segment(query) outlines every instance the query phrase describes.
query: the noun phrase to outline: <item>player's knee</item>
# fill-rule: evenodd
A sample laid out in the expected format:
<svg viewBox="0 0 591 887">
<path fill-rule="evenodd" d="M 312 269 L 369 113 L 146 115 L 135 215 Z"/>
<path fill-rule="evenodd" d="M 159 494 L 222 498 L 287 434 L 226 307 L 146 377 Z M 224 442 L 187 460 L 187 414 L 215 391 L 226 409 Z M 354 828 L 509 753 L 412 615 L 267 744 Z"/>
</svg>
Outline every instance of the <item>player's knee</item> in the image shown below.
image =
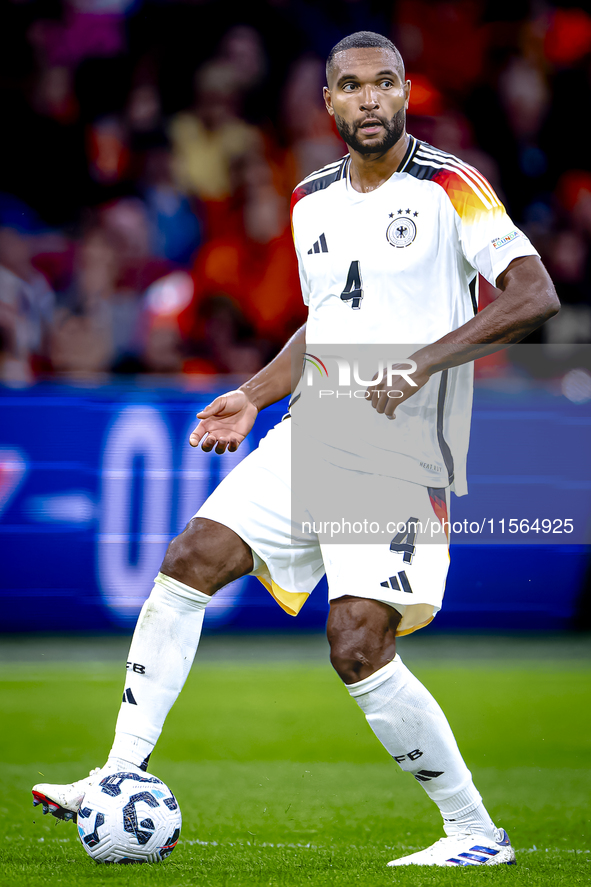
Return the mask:
<svg viewBox="0 0 591 887">
<path fill-rule="evenodd" d="M 240 537 L 227 527 L 212 521 L 200 518 L 193 518 L 182 533 L 171 542 L 167 550 L 161 569 L 163 573 L 205 593 L 211 595 L 230 582 L 250 572 L 253 566 L 252 555 L 249 547 Z"/>
<path fill-rule="evenodd" d="M 354 645 L 345 643 L 338 643 L 331 645 L 330 656 L 330 660 L 333 667 L 341 679 L 346 684 L 350 684 L 355 683 L 372 673 L 373 669 L 370 661 L 362 649 Z"/>
<path fill-rule="evenodd" d="M 332 600 L 327 626 L 327 635 L 330 646 L 330 655 L 331 663 L 345 684 L 355 683 L 368 677 L 393 659 L 396 654 L 396 632 L 400 619 L 400 614 L 391 607 L 380 601 L 346 596 Z"/>
</svg>

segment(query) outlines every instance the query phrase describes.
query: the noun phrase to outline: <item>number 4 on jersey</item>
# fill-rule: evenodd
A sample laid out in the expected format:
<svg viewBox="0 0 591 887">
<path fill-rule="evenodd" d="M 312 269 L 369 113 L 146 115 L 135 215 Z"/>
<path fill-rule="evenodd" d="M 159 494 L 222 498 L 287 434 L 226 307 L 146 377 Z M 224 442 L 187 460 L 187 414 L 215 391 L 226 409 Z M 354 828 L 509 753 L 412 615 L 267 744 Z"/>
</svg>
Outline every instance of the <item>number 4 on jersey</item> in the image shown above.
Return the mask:
<svg viewBox="0 0 591 887">
<path fill-rule="evenodd" d="M 360 269 L 360 262 L 356 260 L 351 262 L 348 273 L 347 279 L 344 290 L 341 294 L 340 298 L 345 302 L 351 301 L 351 305 L 352 309 L 360 309 L 363 295 L 362 283 Z"/>
</svg>

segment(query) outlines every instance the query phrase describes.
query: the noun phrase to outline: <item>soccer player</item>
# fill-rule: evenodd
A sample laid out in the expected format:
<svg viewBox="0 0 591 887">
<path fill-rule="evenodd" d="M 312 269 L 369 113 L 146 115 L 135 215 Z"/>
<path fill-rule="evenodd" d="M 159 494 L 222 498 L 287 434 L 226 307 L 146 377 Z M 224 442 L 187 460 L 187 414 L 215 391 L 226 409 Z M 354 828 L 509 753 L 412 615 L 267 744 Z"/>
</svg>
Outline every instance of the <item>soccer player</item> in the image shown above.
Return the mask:
<svg viewBox="0 0 591 887">
<path fill-rule="evenodd" d="M 355 408 L 365 412 L 371 432 L 318 440 L 316 461 L 331 490 L 352 489 L 363 507 L 380 497 L 391 501 L 395 520 L 446 519 L 448 488 L 464 494 L 472 362 L 483 343 L 497 347 L 520 340 L 558 311 L 558 297 L 535 249 L 511 221 L 487 180 L 465 162 L 415 139 L 404 128 L 411 87 L 398 50 L 387 38 L 370 32 L 358 32 L 337 43 L 327 59 L 326 106 L 349 150 L 346 157 L 307 177 L 293 192 L 293 229 L 308 320 L 273 361 L 243 386 L 218 398 L 200 413 L 190 443 L 206 452 L 234 451 L 253 427 L 258 411 L 293 392 L 292 367 L 327 342 L 367 346 L 386 343 L 422 343 L 394 373 L 379 375 Z M 489 816 L 440 706 L 396 654 L 396 637 L 426 625 L 440 608 L 448 564 L 447 544 L 434 545 L 407 530 L 387 543 L 330 544 L 322 533 L 295 534 L 291 511 L 290 425 L 315 438 L 299 410 L 309 393 L 300 385 L 300 404 L 292 397 L 292 418 L 282 422 L 227 476 L 168 549 L 153 591 L 142 608 L 130 649 L 127 678 L 113 746 L 105 767 L 70 785 L 35 785 L 33 798 L 59 818 L 73 818 L 88 787 L 113 770 L 145 770 L 166 717 L 183 686 L 196 652 L 206 606 L 220 587 L 247 574 L 257 574 L 284 608 L 295 614 L 325 571 L 328 579 L 330 606 L 327 628 L 332 665 L 364 713 L 374 734 L 403 770 L 412 774 L 439 808 L 446 836 L 428 848 L 390 863 L 444 866 L 513 863 L 516 856 L 507 835 Z M 475 283 L 479 272 L 501 290 L 496 301 L 477 314 Z"/>
</svg>

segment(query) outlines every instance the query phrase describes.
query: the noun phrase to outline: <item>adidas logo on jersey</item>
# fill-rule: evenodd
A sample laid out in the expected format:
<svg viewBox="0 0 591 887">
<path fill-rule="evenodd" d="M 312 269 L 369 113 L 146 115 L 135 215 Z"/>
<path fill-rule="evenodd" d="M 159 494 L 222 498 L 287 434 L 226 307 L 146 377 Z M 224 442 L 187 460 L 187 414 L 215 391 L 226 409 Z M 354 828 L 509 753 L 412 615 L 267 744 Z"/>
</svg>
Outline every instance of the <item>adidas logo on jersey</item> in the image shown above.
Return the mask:
<svg viewBox="0 0 591 887">
<path fill-rule="evenodd" d="M 326 234 L 322 233 L 319 238 L 308 251 L 308 254 L 328 253 L 328 249 L 325 235 Z"/>
<path fill-rule="evenodd" d="M 391 577 L 386 581 L 381 582 L 380 585 L 383 587 L 398 591 L 402 590 L 407 593 L 413 593 L 406 572 L 401 570 L 398 574 Z"/>
</svg>

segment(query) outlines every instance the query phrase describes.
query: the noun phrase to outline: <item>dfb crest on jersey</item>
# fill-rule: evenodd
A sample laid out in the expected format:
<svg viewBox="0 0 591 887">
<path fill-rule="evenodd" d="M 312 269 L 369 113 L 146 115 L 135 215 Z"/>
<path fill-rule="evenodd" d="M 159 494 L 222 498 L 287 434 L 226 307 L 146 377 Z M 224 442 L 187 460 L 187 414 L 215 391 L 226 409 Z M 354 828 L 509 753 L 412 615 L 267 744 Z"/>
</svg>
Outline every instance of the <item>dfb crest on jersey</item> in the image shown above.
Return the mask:
<svg viewBox="0 0 591 887">
<path fill-rule="evenodd" d="M 397 216 L 388 226 L 386 233 L 387 239 L 390 244 L 397 248 L 403 248 L 409 246 L 414 240 L 416 236 L 417 230 L 415 222 L 407 216 Z"/>
</svg>

